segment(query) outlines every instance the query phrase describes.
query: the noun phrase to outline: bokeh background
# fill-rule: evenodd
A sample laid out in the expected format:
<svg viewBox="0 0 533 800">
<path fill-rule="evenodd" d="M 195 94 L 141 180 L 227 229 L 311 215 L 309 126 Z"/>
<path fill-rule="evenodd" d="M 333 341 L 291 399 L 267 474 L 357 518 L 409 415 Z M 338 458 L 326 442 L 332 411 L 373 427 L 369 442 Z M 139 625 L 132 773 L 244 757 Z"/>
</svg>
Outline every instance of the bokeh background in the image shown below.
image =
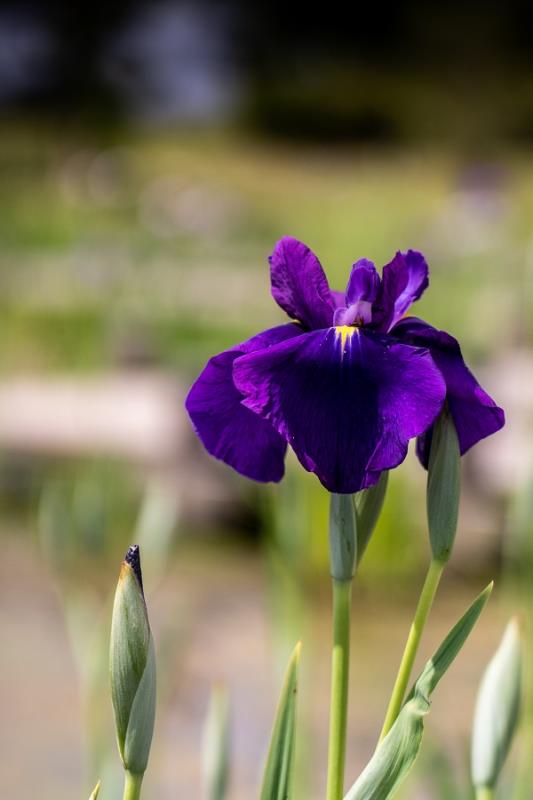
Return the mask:
<svg viewBox="0 0 533 800">
<path fill-rule="evenodd" d="M 431 285 L 415 313 L 460 337 L 465 357 L 507 414 L 508 427 L 464 458 L 460 527 L 455 551 L 422 650 L 425 657 L 490 577 L 496 578 L 496 592 L 469 643 L 435 696 L 421 758 L 402 795 L 417 800 L 468 798 L 468 741 L 476 686 L 511 611 L 531 617 L 533 474 L 533 82 L 532 15 L 527 3 L 431 3 L 292 5 L 274 2 L 152 2 L 80 3 L 0 2 L 0 781 L 3 797 L 64 800 L 87 796 L 97 777 L 103 777 L 102 800 L 119 796 L 120 770 L 115 748 L 106 666 L 111 600 L 122 554 L 134 540 L 142 547 L 147 592 L 157 643 L 160 683 L 157 727 L 145 792 L 147 798 L 201 797 L 201 743 L 211 687 L 218 680 L 229 686 L 232 711 L 231 799 L 247 800 L 257 789 L 284 662 L 297 639 L 305 640 L 300 715 L 298 797 L 319 798 L 325 785 L 330 628 L 326 530 L 328 498 L 316 480 L 289 461 L 287 479 L 277 487 L 254 486 L 208 458 L 194 438 L 182 409 L 187 387 L 211 354 L 283 319 L 270 297 L 266 257 L 284 233 L 301 238 L 318 253 L 335 288 L 343 287 L 352 261 L 365 255 L 381 266 L 399 249 L 419 248 L 431 263 Z M 425 475 L 412 454 L 391 477 L 385 510 L 360 572 L 354 597 L 352 691 L 347 779 L 352 781 L 373 750 L 428 555 L 424 501 Z M 501 796 L 530 797 L 532 727 L 527 713 Z"/>
</svg>

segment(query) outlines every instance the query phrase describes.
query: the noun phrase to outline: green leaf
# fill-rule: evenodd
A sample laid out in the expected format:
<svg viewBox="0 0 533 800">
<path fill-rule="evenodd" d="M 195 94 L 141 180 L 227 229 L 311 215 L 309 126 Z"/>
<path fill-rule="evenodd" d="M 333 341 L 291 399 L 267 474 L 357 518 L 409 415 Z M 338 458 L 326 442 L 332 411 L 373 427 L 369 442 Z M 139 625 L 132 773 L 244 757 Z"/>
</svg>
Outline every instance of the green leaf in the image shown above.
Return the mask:
<svg viewBox="0 0 533 800">
<path fill-rule="evenodd" d="M 295 732 L 297 681 L 298 666 L 302 644 L 298 643 L 294 650 L 288 665 L 274 723 L 268 755 L 263 778 L 260 800 L 287 800 L 290 796 L 293 767 Z"/>
<path fill-rule="evenodd" d="M 439 417 L 433 429 L 428 470 L 427 497 L 427 512 L 430 542 L 434 558 L 440 561 L 448 561 L 453 547 L 457 526 L 460 491 L 460 449 L 456 429 L 449 412 L 446 407 Z"/>
<path fill-rule="evenodd" d="M 204 736 L 203 768 L 204 782 L 204 795 L 207 800 L 225 800 L 227 788 L 229 771 L 229 700 L 226 686 L 218 685 L 213 688 Z"/>
<path fill-rule="evenodd" d="M 471 764 L 472 782 L 476 788 L 494 788 L 509 751 L 518 722 L 521 701 L 522 685 L 522 646 L 520 630 L 517 619 L 513 618 L 508 624 L 499 647 L 489 664 L 483 676 L 477 699 L 473 727 Z"/>
<path fill-rule="evenodd" d="M 372 758 L 343 800 L 387 800 L 392 797 L 409 772 L 418 754 L 422 739 L 425 715 L 429 712 L 431 694 L 463 646 L 489 597 L 492 590 L 492 583 L 478 597 L 448 635 L 433 657 L 428 661 L 415 684 L 391 730 L 377 748 Z"/>
<path fill-rule="evenodd" d="M 382 509 L 388 485 L 388 470 L 381 473 L 378 483 L 373 486 L 356 493 L 353 497 L 355 505 L 357 534 L 357 566 L 362 558 L 376 525 Z"/>
<path fill-rule="evenodd" d="M 97 799 L 100 789 L 101 784 L 99 780 L 89 798 L 89 800 L 97 800 Z"/>
<path fill-rule="evenodd" d="M 429 698 L 439 682 L 464 645 L 492 592 L 494 582 L 491 582 L 475 600 L 460 620 L 452 629 L 434 655 L 427 663 L 409 695 L 409 700 L 417 692 L 422 693 L 425 697 Z"/>
</svg>

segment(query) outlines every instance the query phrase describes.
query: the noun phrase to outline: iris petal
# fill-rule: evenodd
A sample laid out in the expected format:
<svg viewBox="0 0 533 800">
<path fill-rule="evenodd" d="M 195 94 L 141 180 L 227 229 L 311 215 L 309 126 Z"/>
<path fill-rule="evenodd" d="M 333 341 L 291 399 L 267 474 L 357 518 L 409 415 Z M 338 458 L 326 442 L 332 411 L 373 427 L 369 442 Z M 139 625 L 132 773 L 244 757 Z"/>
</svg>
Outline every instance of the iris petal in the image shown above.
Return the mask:
<svg viewBox="0 0 533 800">
<path fill-rule="evenodd" d="M 318 259 L 306 245 L 290 237 L 284 237 L 276 245 L 270 259 L 272 295 L 278 304 L 291 318 L 300 321 L 308 330 L 329 327 L 332 322 L 335 303 L 324 272 Z"/>
<path fill-rule="evenodd" d="M 434 420 L 441 408 L 445 394 L 445 385 L 427 350 L 400 344 L 383 336 L 351 328 L 331 329 L 308 333 L 265 350 L 243 356 L 234 362 L 234 383 L 246 397 L 243 404 L 270 422 L 291 445 L 305 468 L 315 473 L 326 488 L 333 492 L 351 493 L 376 483 L 381 471 L 397 466 L 405 458 L 409 439 L 422 433 Z"/>
<path fill-rule="evenodd" d="M 410 250 L 405 253 L 397 252 L 393 260 L 383 268 L 383 274 L 381 288 L 376 304 L 377 310 L 373 320 L 378 323 L 379 330 L 388 331 L 405 313 L 412 303 L 418 300 L 429 284 L 429 271 L 427 263 L 424 257 L 420 252 Z"/>
<path fill-rule="evenodd" d="M 335 310 L 333 322 L 335 326 L 371 324 L 373 310 L 372 305 L 376 299 L 379 291 L 381 281 L 373 263 L 365 259 L 361 259 L 353 265 L 346 291 L 344 304 Z"/>
<path fill-rule="evenodd" d="M 372 303 L 376 300 L 381 282 L 373 262 L 366 259 L 361 259 L 353 264 L 350 276 L 346 290 L 346 307 L 359 301 L 365 301 Z"/>
<path fill-rule="evenodd" d="M 232 467 L 242 475 L 258 481 L 279 481 L 283 477 L 286 442 L 274 429 L 271 424 L 255 414 L 241 404 L 243 397 L 234 385 L 232 374 L 234 360 L 244 354 L 273 345 L 301 334 L 301 329 L 293 323 L 270 329 L 235 347 L 211 358 L 189 392 L 185 405 L 197 434 L 209 453 Z"/>
<path fill-rule="evenodd" d="M 422 320 L 413 317 L 402 320 L 391 330 L 391 335 L 409 344 L 428 348 L 446 383 L 447 401 L 458 433 L 461 455 L 479 441 L 501 429 L 505 422 L 504 412 L 483 389 L 464 362 L 459 344 L 456 339 L 445 332 L 434 328 Z M 428 466 L 431 429 L 417 442 L 417 451 L 420 459 L 424 466 Z"/>
</svg>

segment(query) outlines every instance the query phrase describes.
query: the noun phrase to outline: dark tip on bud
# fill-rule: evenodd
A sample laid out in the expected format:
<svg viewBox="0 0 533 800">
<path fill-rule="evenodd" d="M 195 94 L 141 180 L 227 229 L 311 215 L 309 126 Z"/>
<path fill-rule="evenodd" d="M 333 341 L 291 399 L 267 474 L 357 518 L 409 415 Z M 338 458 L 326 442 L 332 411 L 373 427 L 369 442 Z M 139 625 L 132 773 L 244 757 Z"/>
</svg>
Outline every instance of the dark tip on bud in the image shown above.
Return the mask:
<svg viewBox="0 0 533 800">
<path fill-rule="evenodd" d="M 144 595 L 143 583 L 140 556 L 140 549 L 138 545 L 133 545 L 129 547 L 124 560 L 132 569 L 137 579 L 141 589 L 142 594 Z"/>
</svg>

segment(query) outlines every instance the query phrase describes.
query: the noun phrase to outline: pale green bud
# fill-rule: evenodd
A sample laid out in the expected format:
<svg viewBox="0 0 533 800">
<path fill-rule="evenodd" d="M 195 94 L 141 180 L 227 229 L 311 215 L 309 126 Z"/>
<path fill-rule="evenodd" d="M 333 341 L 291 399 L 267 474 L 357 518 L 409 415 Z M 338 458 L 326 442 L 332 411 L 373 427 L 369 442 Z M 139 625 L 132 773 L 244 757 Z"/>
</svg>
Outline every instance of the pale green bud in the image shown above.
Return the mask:
<svg viewBox="0 0 533 800">
<path fill-rule="evenodd" d="M 520 630 L 517 619 L 513 618 L 508 624 L 500 645 L 484 673 L 477 697 L 473 726 L 471 764 L 472 782 L 476 788 L 494 788 L 510 748 L 517 725 L 520 711 L 522 676 L 522 646 Z"/>
<path fill-rule="evenodd" d="M 460 492 L 460 451 L 456 429 L 449 411 L 446 407 L 441 413 L 434 426 L 429 459 L 427 489 L 427 513 L 430 541 L 433 556 L 437 561 L 446 562 L 451 555 L 457 527 Z"/>
<path fill-rule="evenodd" d="M 143 590 L 138 546 L 133 546 L 129 550 L 122 564 L 114 602 L 111 632 L 110 659 L 111 688 L 118 745 L 125 769 L 136 775 L 142 775 L 146 769 L 154 727 L 156 684 L 154 647 Z"/>
</svg>

